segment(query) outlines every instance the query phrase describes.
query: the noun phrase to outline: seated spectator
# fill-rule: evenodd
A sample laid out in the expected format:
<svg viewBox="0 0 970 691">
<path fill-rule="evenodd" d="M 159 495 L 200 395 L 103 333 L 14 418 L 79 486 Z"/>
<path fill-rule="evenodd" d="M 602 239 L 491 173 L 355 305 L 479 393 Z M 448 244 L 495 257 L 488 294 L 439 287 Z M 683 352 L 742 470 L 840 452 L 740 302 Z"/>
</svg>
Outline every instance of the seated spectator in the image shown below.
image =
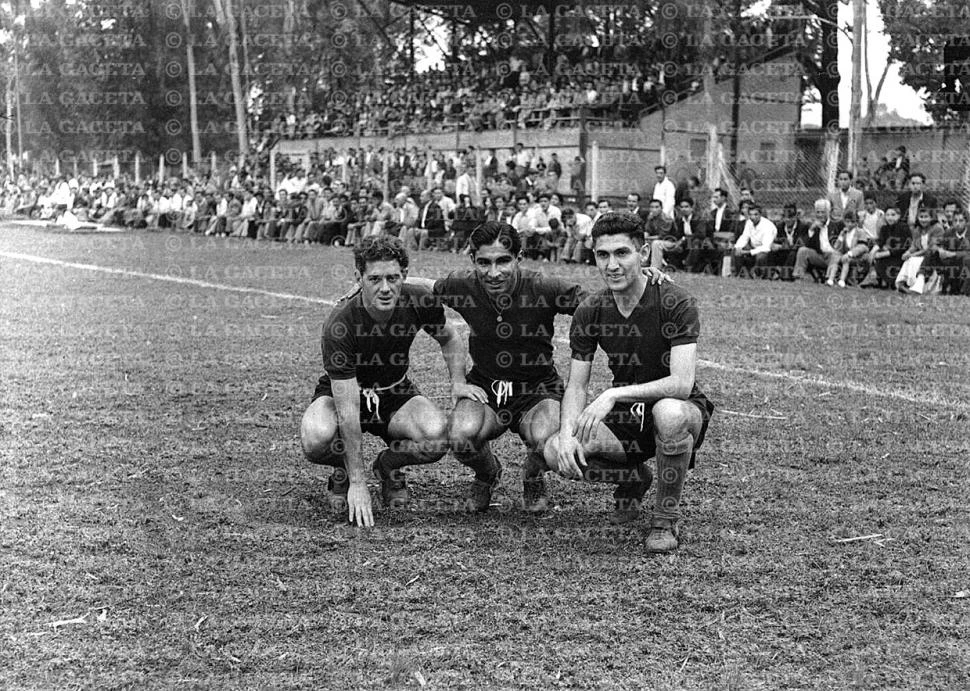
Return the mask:
<svg viewBox="0 0 970 691">
<path fill-rule="evenodd" d="M 707 252 L 713 245 L 708 233 L 708 225 L 696 213 L 696 202 L 691 196 L 685 196 L 677 203 L 677 219 L 673 224 L 682 232 L 686 254 L 683 261 L 685 269 L 693 274 L 703 271 L 708 261 Z"/>
<path fill-rule="evenodd" d="M 550 246 L 550 241 L 553 230 L 550 224 L 551 220 L 557 220 L 557 228 L 561 219 L 561 210 L 551 205 L 551 194 L 543 193 L 538 196 L 538 203 L 527 211 L 531 217 L 527 228 L 523 236 L 523 255 L 532 259 L 538 259 L 542 257 L 548 260 L 550 253 L 546 251 Z"/>
<path fill-rule="evenodd" d="M 284 239 L 287 243 L 294 243 L 299 242 L 297 239 L 297 233 L 306 219 L 308 211 L 307 206 L 308 192 L 300 192 L 291 196 L 291 203 L 287 220 L 287 227 Z"/>
<path fill-rule="evenodd" d="M 926 282 L 931 278 L 934 271 L 938 268 L 939 258 L 938 250 L 943 237 L 943 228 L 936 219 L 933 210 L 924 206 L 917 211 L 917 223 L 912 229 L 910 246 L 902 255 L 903 265 L 896 279 L 896 287 L 904 292 L 923 293 Z M 918 268 L 914 270 L 915 279 L 907 274 L 906 264 L 908 260 L 922 259 Z"/>
<path fill-rule="evenodd" d="M 440 187 L 435 187 L 431 193 L 431 197 L 420 210 L 418 224 L 416 228 L 417 244 L 419 250 L 424 250 L 433 245 L 437 248 L 446 240 L 447 232 L 445 211 L 441 202 L 444 197 L 443 192 Z"/>
<path fill-rule="evenodd" d="M 800 219 L 796 205 L 788 202 L 783 209 L 783 216 L 768 262 L 770 266 L 775 268 L 781 280 L 790 281 L 794 280 L 792 274 L 795 266 L 797 251 L 807 243 L 808 225 Z"/>
<path fill-rule="evenodd" d="M 881 228 L 877 239 L 870 253 L 873 266 L 873 271 L 860 283 L 860 287 L 889 287 L 893 284 L 903 262 L 902 256 L 906 251 L 911 241 L 911 232 L 906 223 L 901 220 L 899 209 L 894 206 L 890 206 L 885 211 L 884 223 Z"/>
<path fill-rule="evenodd" d="M 773 222 L 761 216 L 761 206 L 752 202 L 749 206 L 749 219 L 734 246 L 734 254 L 735 276 L 748 276 L 762 278 L 767 278 L 769 262 L 773 243 L 777 235 L 777 229 Z"/>
<path fill-rule="evenodd" d="M 575 263 L 592 264 L 592 251 L 590 245 L 593 220 L 589 213 L 588 207 L 593 205 L 587 205 L 587 213 L 580 213 L 568 207 L 562 211 L 563 233 L 565 237 L 565 243 L 560 258 L 567 263 Z"/>
<path fill-rule="evenodd" d="M 648 216 L 644 225 L 645 239 L 652 241 L 659 239 L 669 234 L 673 221 L 672 219 L 664 214 L 662 210 L 662 202 L 658 199 L 652 199 L 648 204 Z"/>
<path fill-rule="evenodd" d="M 516 211 L 510 223 L 517 231 L 522 241 L 522 245 L 526 246 L 526 238 L 531 237 L 534 233 L 533 218 L 530 213 L 530 202 L 528 196 L 521 194 L 516 196 Z"/>
<path fill-rule="evenodd" d="M 867 274 L 871 264 L 870 255 L 871 248 L 875 245 L 876 237 L 870 237 L 867 230 L 862 226 L 855 212 L 849 210 L 843 213 L 843 222 L 844 226 L 835 245 L 836 249 L 840 252 L 839 263 L 841 268 L 838 283 L 839 287 L 845 288 L 852 268 L 864 268 Z"/>
<path fill-rule="evenodd" d="M 834 285 L 835 275 L 837 270 L 840 253 L 835 250 L 833 245 L 837 240 L 842 228 L 841 222 L 835 221 L 830 217 L 830 205 L 828 199 L 820 199 L 815 202 L 814 208 L 815 218 L 808 231 L 805 245 L 797 250 L 795 267 L 792 276 L 796 281 L 801 279 L 805 274 L 809 266 L 825 269 L 827 285 Z"/>
<path fill-rule="evenodd" d="M 967 214 L 963 209 L 957 208 L 954 212 L 948 228 L 944 233 L 938 252 L 938 264 L 937 269 L 941 274 L 943 283 L 940 289 L 943 294 L 958 294 L 970 296 L 970 238 L 967 234 Z"/>
</svg>

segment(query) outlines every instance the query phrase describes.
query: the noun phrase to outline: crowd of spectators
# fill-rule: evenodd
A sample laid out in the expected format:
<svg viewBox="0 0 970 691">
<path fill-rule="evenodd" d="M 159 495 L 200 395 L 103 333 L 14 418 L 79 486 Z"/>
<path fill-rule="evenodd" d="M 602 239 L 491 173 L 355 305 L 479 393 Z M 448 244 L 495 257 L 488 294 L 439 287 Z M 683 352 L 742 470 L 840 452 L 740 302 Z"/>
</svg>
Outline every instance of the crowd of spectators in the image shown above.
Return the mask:
<svg viewBox="0 0 970 691">
<path fill-rule="evenodd" d="M 481 156 L 472 148 L 449 155 L 434 152 L 353 150 L 315 154 L 308 170 L 285 159 L 274 190 L 265 174 L 250 175 L 231 166 L 226 174 L 135 183 L 128 178 L 55 176 L 48 178 L 4 178 L 0 206 L 3 213 L 53 220 L 72 227 L 85 222 L 302 244 L 352 245 L 367 235 L 389 233 L 402 237 L 411 249 L 466 252 L 469 232 L 484 220 L 505 221 L 520 231 L 525 257 L 541 262 L 592 263 L 591 228 L 600 216 L 614 210 L 628 211 L 643 220 L 650 264 L 663 269 L 788 281 L 811 277 L 830 286 L 882 287 L 920 293 L 970 293 L 970 241 L 967 237 L 967 211 L 953 198 L 941 203 L 925 188 L 926 178 L 917 171 L 907 176 L 906 187 L 891 203 L 878 204 L 876 193 L 861 190 L 849 171 L 839 171 L 836 190 L 817 199 L 810 210 L 787 204 L 773 219 L 745 186 L 733 207 L 725 189 L 706 190 L 695 177 L 675 184 L 660 165 L 648 199 L 631 192 L 617 209 L 608 198 L 569 204 L 567 200 L 584 200 L 581 185 L 570 185 L 570 194 L 558 192 L 561 176 L 583 179 L 580 166 L 565 172 L 554 153 L 548 162 L 519 144 L 500 158 L 493 150 Z"/>
<path fill-rule="evenodd" d="M 440 68 L 416 74 L 405 72 L 356 87 L 352 93 L 334 92 L 323 99 L 327 106 L 316 110 L 293 111 L 279 115 L 266 126 L 273 135 L 291 138 L 308 138 L 326 136 L 390 136 L 418 133 L 495 130 L 510 128 L 546 128 L 576 125 L 583 116 L 591 121 L 633 126 L 642 110 L 658 105 L 667 86 L 662 64 L 645 65 L 612 63 L 591 58 L 573 66 L 567 54 L 560 54 L 552 70 L 544 68 L 541 53 L 521 58 L 514 55 L 501 64 L 483 65 L 471 72 L 468 68 Z M 699 81 L 690 81 L 678 87 L 699 89 Z"/>
</svg>

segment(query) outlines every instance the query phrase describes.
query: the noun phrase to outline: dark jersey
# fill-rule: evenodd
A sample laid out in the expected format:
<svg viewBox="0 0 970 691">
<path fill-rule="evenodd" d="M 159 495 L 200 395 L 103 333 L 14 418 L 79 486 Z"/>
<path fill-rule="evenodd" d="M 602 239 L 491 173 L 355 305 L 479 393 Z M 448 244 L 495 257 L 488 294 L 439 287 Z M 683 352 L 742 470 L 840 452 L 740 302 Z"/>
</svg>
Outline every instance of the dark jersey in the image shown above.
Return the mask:
<svg viewBox="0 0 970 691">
<path fill-rule="evenodd" d="M 364 307 L 360 293 L 335 307 L 323 326 L 322 343 L 323 361 L 327 376 L 332 380 L 344 380 L 356 377 L 362 387 L 382 387 L 395 383 L 404 377 L 409 367 L 409 350 L 418 331 L 423 330 L 433 336 L 439 336 L 446 324 L 443 309 L 428 289 L 405 284 L 398 303 L 388 320 L 382 323 L 374 320 Z"/>
<path fill-rule="evenodd" d="M 585 291 L 575 284 L 520 268 L 518 280 L 511 293 L 493 301 L 486 292 L 474 270 L 456 271 L 435 282 L 434 292 L 441 302 L 457 311 L 470 326 L 469 350 L 475 369 L 493 380 L 524 381 L 540 381 L 555 373 L 553 357 L 554 317 L 558 314 L 573 314 L 586 295 Z"/>
<path fill-rule="evenodd" d="M 571 326 L 570 341 L 573 359 L 592 361 L 597 347 L 601 347 L 608 357 L 614 387 L 651 382 L 669 376 L 670 350 L 673 346 L 696 343 L 699 337 L 700 329 L 696 300 L 682 288 L 669 282 L 659 285 L 647 285 L 643 296 L 628 318 L 619 313 L 613 294 L 607 289 L 590 296 L 576 310 Z M 696 384 L 689 398 L 694 399 L 703 396 Z"/>
</svg>

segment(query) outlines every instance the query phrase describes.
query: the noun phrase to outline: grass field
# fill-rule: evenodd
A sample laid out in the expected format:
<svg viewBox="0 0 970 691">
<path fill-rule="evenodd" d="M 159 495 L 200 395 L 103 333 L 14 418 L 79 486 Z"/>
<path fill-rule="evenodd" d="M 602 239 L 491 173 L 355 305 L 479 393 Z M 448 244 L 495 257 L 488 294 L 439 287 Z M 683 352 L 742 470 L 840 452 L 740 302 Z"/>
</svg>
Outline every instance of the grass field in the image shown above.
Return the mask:
<svg viewBox="0 0 970 691">
<path fill-rule="evenodd" d="M 364 533 L 328 513 L 323 472 L 302 460 L 296 430 L 320 370 L 319 326 L 351 277 L 350 250 L 259 245 L 239 241 L 158 234 L 76 235 L 8 223 L 0 225 L 0 407 L 2 411 L 0 533 L 0 686 L 7 688 L 129 687 L 486 688 L 970 688 L 970 471 L 970 301 L 956 296 L 922 300 L 889 294 L 677 274 L 676 280 L 699 297 L 703 327 L 698 382 L 719 407 L 685 492 L 687 520 L 681 550 L 653 557 L 644 550 L 644 522 L 619 529 L 605 523 L 612 488 L 551 479 L 555 510 L 537 519 L 516 510 L 522 452 L 518 439 L 504 438 L 494 447 L 507 468 L 498 508 L 478 517 L 452 510 L 471 477 L 453 458 L 410 471 L 413 501 L 409 510 L 377 515 L 378 527 Z M 414 347 L 414 377 L 424 391 L 448 407 L 441 353 L 422 335 Z M 449 255 L 417 256 L 413 273 L 434 277 L 468 261 Z M 596 288 L 600 279 L 587 270 L 546 266 Z M 129 271 L 112 273 L 26 259 L 16 254 Z M 605 364 L 597 359 L 595 389 L 608 382 Z M 564 372 L 568 351 L 559 343 L 556 359 Z M 366 439 L 368 457 L 378 450 L 375 438 Z M 876 533 L 882 538 L 837 542 Z"/>
</svg>

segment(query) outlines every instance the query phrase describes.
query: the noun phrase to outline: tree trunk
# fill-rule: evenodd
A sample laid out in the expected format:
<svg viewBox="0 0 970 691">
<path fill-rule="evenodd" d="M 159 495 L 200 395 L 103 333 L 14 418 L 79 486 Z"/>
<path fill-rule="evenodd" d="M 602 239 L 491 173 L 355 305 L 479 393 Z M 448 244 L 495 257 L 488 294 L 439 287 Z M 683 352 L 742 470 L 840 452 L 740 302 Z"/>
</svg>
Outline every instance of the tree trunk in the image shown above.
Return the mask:
<svg viewBox="0 0 970 691">
<path fill-rule="evenodd" d="M 186 32 L 186 46 L 188 81 L 189 97 L 190 128 L 192 145 L 192 164 L 197 167 L 201 165 L 201 146 L 198 123 L 196 72 L 194 54 L 194 36 L 191 26 L 191 18 L 194 11 L 194 0 L 181 0 L 181 6 Z"/>
<path fill-rule="evenodd" d="M 819 82 L 818 86 L 822 103 L 822 126 L 832 133 L 838 133 L 840 118 L 839 85 L 840 77 L 838 69 L 838 29 L 837 24 L 838 0 L 822 0 L 821 15 L 822 50 Z"/>
<path fill-rule="evenodd" d="M 238 164 L 240 170 L 245 164 L 245 157 L 248 149 L 247 140 L 245 105 L 241 81 L 235 20 L 232 7 L 232 0 L 213 0 L 218 22 L 224 26 L 229 38 L 229 58 L 230 74 L 234 101 L 237 132 Z"/>
<path fill-rule="evenodd" d="M 6 109 L 5 132 L 6 154 L 8 173 L 12 179 L 15 173 L 14 168 L 12 138 L 13 116 L 13 75 L 8 75 L 6 86 Z"/>
<path fill-rule="evenodd" d="M 859 141 L 861 133 L 861 97 L 862 85 L 861 81 L 863 42 L 863 21 L 865 10 L 864 0 L 853 0 L 853 34 L 850 117 L 848 133 L 848 141 L 846 163 L 846 168 L 855 174 L 857 169 Z"/>
</svg>

